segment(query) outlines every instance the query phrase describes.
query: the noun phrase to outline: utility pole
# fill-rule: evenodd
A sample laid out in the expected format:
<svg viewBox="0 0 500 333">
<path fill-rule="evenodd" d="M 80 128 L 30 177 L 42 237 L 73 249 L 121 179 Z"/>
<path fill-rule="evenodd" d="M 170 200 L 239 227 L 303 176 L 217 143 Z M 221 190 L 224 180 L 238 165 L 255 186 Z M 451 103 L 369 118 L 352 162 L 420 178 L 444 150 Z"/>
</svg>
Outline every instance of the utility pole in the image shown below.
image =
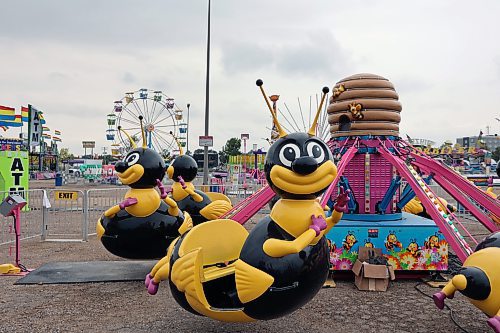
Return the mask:
<svg viewBox="0 0 500 333">
<path fill-rule="evenodd" d="M 207 39 L 207 56 L 206 79 L 206 91 L 205 112 L 205 136 L 209 136 L 209 79 L 210 57 L 210 18 L 211 0 L 208 0 L 208 21 L 207 28 L 208 26 Z M 205 146 L 204 149 L 203 185 L 208 185 L 208 146 Z"/>
<path fill-rule="evenodd" d="M 189 153 L 189 133 L 190 127 L 189 123 L 190 107 L 190 103 L 188 103 L 187 106 L 187 119 L 186 142 L 187 147 L 186 148 L 186 155 L 188 151 Z"/>
</svg>

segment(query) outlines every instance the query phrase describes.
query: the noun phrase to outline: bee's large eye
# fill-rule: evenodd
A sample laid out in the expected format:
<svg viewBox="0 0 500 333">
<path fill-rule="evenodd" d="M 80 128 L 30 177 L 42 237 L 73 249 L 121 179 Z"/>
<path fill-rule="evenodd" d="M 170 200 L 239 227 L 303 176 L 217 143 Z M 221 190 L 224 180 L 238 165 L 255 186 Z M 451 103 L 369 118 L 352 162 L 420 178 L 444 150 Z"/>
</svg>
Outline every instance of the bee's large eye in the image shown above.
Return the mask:
<svg viewBox="0 0 500 333">
<path fill-rule="evenodd" d="M 312 141 L 307 144 L 306 149 L 309 156 L 315 159 L 318 163 L 322 163 L 323 162 L 325 157 L 325 153 L 323 149 L 319 143 Z"/>
<path fill-rule="evenodd" d="M 297 145 L 289 143 L 289 144 L 284 145 L 281 149 L 279 153 L 279 158 L 281 163 L 287 167 L 291 167 L 292 162 L 297 158 L 300 156 L 300 149 Z"/>
<path fill-rule="evenodd" d="M 130 154 L 125 158 L 124 162 L 127 163 L 128 166 L 132 166 L 132 165 L 136 164 L 140 157 L 140 156 L 138 152 L 134 152 Z"/>
</svg>

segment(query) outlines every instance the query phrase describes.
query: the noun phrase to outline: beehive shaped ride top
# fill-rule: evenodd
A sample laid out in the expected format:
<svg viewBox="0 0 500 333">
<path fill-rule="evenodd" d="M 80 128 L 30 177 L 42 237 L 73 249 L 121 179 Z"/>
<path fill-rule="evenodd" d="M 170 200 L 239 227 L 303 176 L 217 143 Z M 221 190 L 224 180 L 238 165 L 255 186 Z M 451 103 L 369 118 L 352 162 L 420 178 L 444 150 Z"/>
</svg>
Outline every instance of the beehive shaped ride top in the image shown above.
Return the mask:
<svg viewBox="0 0 500 333">
<path fill-rule="evenodd" d="M 365 73 L 353 75 L 345 78 L 336 83 L 332 91 L 327 110 L 331 136 L 333 138 L 344 136 L 385 135 L 399 136 L 399 123 L 401 119 L 400 114 L 402 108 L 401 104 L 398 100 L 398 95 L 394 88 L 394 85 L 387 79 L 381 76 Z"/>
</svg>

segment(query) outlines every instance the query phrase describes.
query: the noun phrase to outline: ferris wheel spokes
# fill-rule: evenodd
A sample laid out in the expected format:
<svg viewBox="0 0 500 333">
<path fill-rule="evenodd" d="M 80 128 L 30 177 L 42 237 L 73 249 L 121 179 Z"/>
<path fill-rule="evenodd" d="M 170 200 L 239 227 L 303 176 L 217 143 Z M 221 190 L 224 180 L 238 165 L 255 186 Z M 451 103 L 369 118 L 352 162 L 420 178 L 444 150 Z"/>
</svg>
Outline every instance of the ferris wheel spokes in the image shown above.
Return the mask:
<svg viewBox="0 0 500 333">
<path fill-rule="evenodd" d="M 138 114 L 136 117 L 136 115 L 132 110 L 127 107 L 130 103 L 123 105 L 123 108 L 134 120 L 138 118 Z M 139 115 L 142 115 L 140 112 Z M 124 120 L 126 120 L 125 117 Z"/>
<path fill-rule="evenodd" d="M 153 118 L 152 116 L 152 123 L 156 123 L 156 122 L 160 116 L 162 114 L 163 110 L 167 110 L 169 109 L 165 106 L 167 105 L 162 105 L 162 107 L 156 115 L 155 113 Z"/>
</svg>

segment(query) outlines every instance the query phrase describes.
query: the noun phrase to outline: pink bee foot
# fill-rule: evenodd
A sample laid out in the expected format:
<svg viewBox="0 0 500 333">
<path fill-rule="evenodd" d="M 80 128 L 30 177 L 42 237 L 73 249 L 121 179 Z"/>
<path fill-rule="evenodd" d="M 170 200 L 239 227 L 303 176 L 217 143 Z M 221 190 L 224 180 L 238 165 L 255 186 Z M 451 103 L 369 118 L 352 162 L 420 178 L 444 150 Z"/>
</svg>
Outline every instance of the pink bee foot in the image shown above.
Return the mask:
<svg viewBox="0 0 500 333">
<path fill-rule="evenodd" d="M 151 280 L 152 278 L 151 274 L 148 273 L 145 279 L 145 287 L 148 288 Z"/>
<path fill-rule="evenodd" d="M 437 307 L 442 310 L 444 307 L 444 301 L 446 297 L 445 293 L 441 291 L 439 292 L 434 294 L 433 297 L 434 302 Z"/>
<path fill-rule="evenodd" d="M 497 315 L 497 316 L 490 318 L 487 322 L 489 326 L 493 329 L 495 333 L 500 333 L 500 316 Z"/>
<path fill-rule="evenodd" d="M 159 286 L 159 284 L 155 283 L 154 280 L 151 280 L 149 285 L 147 289 L 149 294 L 151 295 L 155 295 L 157 293 Z"/>
</svg>

